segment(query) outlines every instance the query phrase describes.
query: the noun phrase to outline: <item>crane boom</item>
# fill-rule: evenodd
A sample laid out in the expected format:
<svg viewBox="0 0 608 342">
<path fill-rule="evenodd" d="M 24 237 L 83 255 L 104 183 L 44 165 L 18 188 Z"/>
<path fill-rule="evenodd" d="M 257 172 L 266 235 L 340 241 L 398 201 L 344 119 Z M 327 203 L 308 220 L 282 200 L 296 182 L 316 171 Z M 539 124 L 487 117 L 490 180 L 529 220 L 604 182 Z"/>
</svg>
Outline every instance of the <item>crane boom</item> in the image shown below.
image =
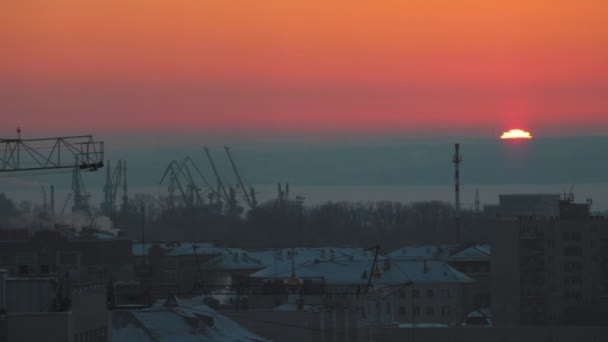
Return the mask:
<svg viewBox="0 0 608 342">
<path fill-rule="evenodd" d="M 30 139 L 22 139 L 20 130 L 18 130 L 19 135 L 17 139 L 0 139 L 0 173 L 5 172 L 12 172 L 42 170 L 59 169 L 71 169 L 75 167 L 74 160 L 76 160 L 76 167 L 83 169 L 94 171 L 103 166 L 104 152 L 104 143 L 95 141 L 91 135 Z"/>
<path fill-rule="evenodd" d="M 254 207 L 253 203 L 247 191 L 247 189 L 244 185 L 241 177 L 231 155 L 229 147 L 226 144 L 224 147 L 230 161 L 232 167 L 236 176 L 243 193 L 246 200 L 249 206 L 249 207 L 253 209 Z"/>
<path fill-rule="evenodd" d="M 215 196 L 220 196 L 202 173 L 196 164 L 190 157 L 186 157 L 183 162 L 182 165 L 189 163 L 194 169 L 199 176 L 204 182 L 210 190 Z"/>
<path fill-rule="evenodd" d="M 210 164 L 215 175 L 218 183 L 218 187 L 222 192 L 227 202 L 230 198 L 225 188 L 213 161 L 208 148 L 204 146 L 204 150 L 210 163 Z"/>
<path fill-rule="evenodd" d="M 170 181 L 170 186 L 172 185 L 171 184 L 176 185 L 179 191 L 186 203 L 188 203 L 187 198 L 187 196 L 183 189 L 183 188 L 177 176 L 178 172 L 180 172 L 179 170 L 179 166 L 175 160 L 173 160 L 168 166 L 160 181 L 161 185 L 163 183 L 167 175 L 170 174 L 171 179 L 168 181 Z"/>
<path fill-rule="evenodd" d="M 200 188 L 197 186 L 186 162 L 186 158 L 178 167 L 178 171 L 185 177 L 188 187 L 193 193 L 196 197 L 196 202 L 201 205 L 203 202 L 202 198 L 200 194 Z M 191 201 L 190 206 L 195 204 L 194 198 L 188 198 Z"/>
</svg>

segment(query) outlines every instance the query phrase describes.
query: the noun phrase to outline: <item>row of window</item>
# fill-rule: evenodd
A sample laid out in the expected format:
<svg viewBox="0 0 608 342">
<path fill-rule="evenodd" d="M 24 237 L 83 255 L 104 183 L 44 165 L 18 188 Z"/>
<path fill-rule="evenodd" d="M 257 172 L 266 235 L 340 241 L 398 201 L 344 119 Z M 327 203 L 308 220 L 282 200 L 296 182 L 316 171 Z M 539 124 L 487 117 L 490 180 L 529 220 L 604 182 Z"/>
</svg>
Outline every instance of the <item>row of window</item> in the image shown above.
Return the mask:
<svg viewBox="0 0 608 342">
<path fill-rule="evenodd" d="M 449 306 L 441 306 L 441 308 L 440 315 L 444 317 L 446 316 L 450 316 L 451 314 L 451 307 Z M 426 307 L 426 316 L 433 316 L 435 315 L 435 311 L 434 307 L 430 306 Z M 421 309 L 419 306 L 415 306 L 412 308 L 412 312 L 413 316 L 420 316 L 421 314 Z M 404 308 L 403 306 L 399 308 L 399 314 L 403 316 L 405 316 L 406 312 L 405 306 Z"/>
<path fill-rule="evenodd" d="M 443 298 L 451 298 L 451 292 L 449 288 L 442 288 L 440 291 L 440 296 Z M 430 288 L 426 290 L 426 297 L 430 299 L 432 299 L 435 297 L 435 293 L 434 289 Z M 412 292 L 412 297 L 415 298 L 420 298 L 422 292 L 418 289 L 413 289 Z M 401 298 L 405 298 L 405 290 L 404 292 L 403 290 L 398 293 Z"/>
<path fill-rule="evenodd" d="M 581 241 L 582 236 L 581 232 L 563 232 L 562 236 L 564 241 Z"/>
<path fill-rule="evenodd" d="M 578 285 L 582 284 L 582 278 L 579 274 L 578 276 L 564 276 L 563 281 L 565 285 Z"/>
</svg>

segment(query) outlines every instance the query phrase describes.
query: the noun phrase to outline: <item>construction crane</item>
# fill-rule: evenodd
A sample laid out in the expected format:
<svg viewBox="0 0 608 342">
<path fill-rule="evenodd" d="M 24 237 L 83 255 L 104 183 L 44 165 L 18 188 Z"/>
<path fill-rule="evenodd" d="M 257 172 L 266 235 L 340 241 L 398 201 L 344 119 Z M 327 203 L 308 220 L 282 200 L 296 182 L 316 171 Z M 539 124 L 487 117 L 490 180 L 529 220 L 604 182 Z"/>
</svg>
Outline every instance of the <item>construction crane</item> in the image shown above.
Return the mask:
<svg viewBox="0 0 608 342">
<path fill-rule="evenodd" d="M 82 179 L 79 167 L 74 166 L 72 173 L 72 183 L 73 203 L 72 212 L 83 212 L 90 216 L 90 211 L 89 202 L 90 194 L 86 190 L 84 183 Z"/>
<path fill-rule="evenodd" d="M 72 169 L 72 190 L 74 194 L 74 209 L 88 209 L 88 198 L 80 174 L 80 170 L 95 171 L 104 166 L 104 143 L 95 141 L 91 135 L 70 136 L 60 137 L 28 139 L 21 139 L 21 129 L 17 127 L 17 139 L 0 139 L 0 173 L 66 169 Z M 53 188 L 51 196 L 51 204 L 53 201 Z"/>
<path fill-rule="evenodd" d="M 188 196 L 186 194 L 179 180 L 178 174 L 180 174 L 179 170 L 179 166 L 175 160 L 172 160 L 166 169 L 160 181 L 160 184 L 163 184 L 167 176 L 169 176 L 169 182 L 168 186 L 169 196 L 169 203 L 170 207 L 175 208 L 175 189 L 177 188 L 180 192 L 185 203 L 189 204 Z"/>
<path fill-rule="evenodd" d="M 186 157 L 179 166 L 178 169 L 179 172 L 185 179 L 188 191 L 188 198 L 190 206 L 201 206 L 205 203 L 200 193 L 200 189 L 194 180 L 190 171 L 190 167 L 193 166 L 197 169 L 196 166 L 190 158 L 191 157 Z M 198 173 L 202 176 L 202 174 Z"/>
<path fill-rule="evenodd" d="M 213 171 L 216 177 L 217 182 L 218 194 L 219 194 L 220 190 L 227 202 L 231 198 L 225 188 L 220 176 L 216 168 L 208 148 L 204 146 L 204 150 L 209 161 Z"/>
<path fill-rule="evenodd" d="M 247 203 L 251 209 L 255 208 L 256 204 L 254 203 L 249 195 L 240 175 L 233 159 L 228 146 L 224 146 L 224 148 L 227 154 L 234 172 L 237 178 L 238 183 L 243 193 L 245 199 Z M 252 191 L 250 191 L 254 194 L 253 188 Z"/>
<path fill-rule="evenodd" d="M 101 209 L 104 214 L 108 216 L 113 216 L 116 210 L 116 206 L 115 205 L 119 186 L 122 182 L 122 173 L 123 169 L 121 160 L 118 161 L 116 168 L 112 171 L 111 165 L 108 159 L 106 167 L 106 181 L 104 187 L 104 200 L 101 204 Z"/>
<path fill-rule="evenodd" d="M 203 181 L 211 193 L 211 196 L 215 197 L 219 200 L 220 195 L 218 191 L 213 187 L 200 170 L 194 161 L 188 156 L 182 162 L 181 166 L 183 167 L 188 165 L 194 169 L 198 175 Z"/>
<path fill-rule="evenodd" d="M 14 172 L 59 169 L 71 169 L 75 167 L 84 170 L 94 171 L 103 166 L 104 147 L 103 142 L 96 142 L 91 135 L 46 138 L 30 139 L 21 139 L 21 129 L 17 130 L 18 135 L 17 139 L 0 139 L 0 173 L 7 172 Z M 76 159 L 76 165 L 73 163 Z"/>
</svg>

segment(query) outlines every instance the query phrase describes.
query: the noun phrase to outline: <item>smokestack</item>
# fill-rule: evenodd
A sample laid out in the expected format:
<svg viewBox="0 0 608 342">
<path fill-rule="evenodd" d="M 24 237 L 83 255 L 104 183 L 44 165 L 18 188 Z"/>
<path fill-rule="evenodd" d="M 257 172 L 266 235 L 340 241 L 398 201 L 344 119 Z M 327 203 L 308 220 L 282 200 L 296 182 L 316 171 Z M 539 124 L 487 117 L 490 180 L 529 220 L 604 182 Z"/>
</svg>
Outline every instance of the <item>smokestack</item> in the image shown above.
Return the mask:
<svg viewBox="0 0 608 342">
<path fill-rule="evenodd" d="M 462 161 L 462 157 L 460 154 L 460 144 L 456 142 L 455 147 L 455 151 L 453 161 L 455 168 L 455 216 L 456 234 L 456 238 L 457 242 L 460 242 L 461 227 L 460 226 L 460 178 L 459 174 L 460 174 L 459 166 Z"/>
</svg>

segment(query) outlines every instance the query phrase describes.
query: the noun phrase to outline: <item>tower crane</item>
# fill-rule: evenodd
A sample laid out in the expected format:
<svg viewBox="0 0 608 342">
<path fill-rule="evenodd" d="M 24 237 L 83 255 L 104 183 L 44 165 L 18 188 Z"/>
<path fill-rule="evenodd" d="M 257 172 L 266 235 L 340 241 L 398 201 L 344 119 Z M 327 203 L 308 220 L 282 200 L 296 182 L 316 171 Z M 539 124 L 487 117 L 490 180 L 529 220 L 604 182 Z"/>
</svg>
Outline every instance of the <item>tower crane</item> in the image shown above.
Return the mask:
<svg viewBox="0 0 608 342">
<path fill-rule="evenodd" d="M 72 169 L 72 182 L 75 204 L 74 209 L 84 209 L 88 196 L 84 190 L 79 170 L 95 171 L 104 166 L 104 143 L 94 140 L 91 135 L 68 136 L 45 138 L 23 139 L 21 135 L 21 129 L 17 127 L 17 139 L 0 139 L 0 173 L 51 170 Z M 53 202 L 53 192 L 50 200 Z"/>
<path fill-rule="evenodd" d="M 17 139 L 0 139 L 0 173 L 58 169 L 71 169 L 76 167 L 82 170 L 87 170 L 94 171 L 103 166 L 104 146 L 103 142 L 95 141 L 91 135 L 46 138 L 26 139 L 21 139 L 21 129 L 17 130 L 18 135 Z"/>
</svg>

